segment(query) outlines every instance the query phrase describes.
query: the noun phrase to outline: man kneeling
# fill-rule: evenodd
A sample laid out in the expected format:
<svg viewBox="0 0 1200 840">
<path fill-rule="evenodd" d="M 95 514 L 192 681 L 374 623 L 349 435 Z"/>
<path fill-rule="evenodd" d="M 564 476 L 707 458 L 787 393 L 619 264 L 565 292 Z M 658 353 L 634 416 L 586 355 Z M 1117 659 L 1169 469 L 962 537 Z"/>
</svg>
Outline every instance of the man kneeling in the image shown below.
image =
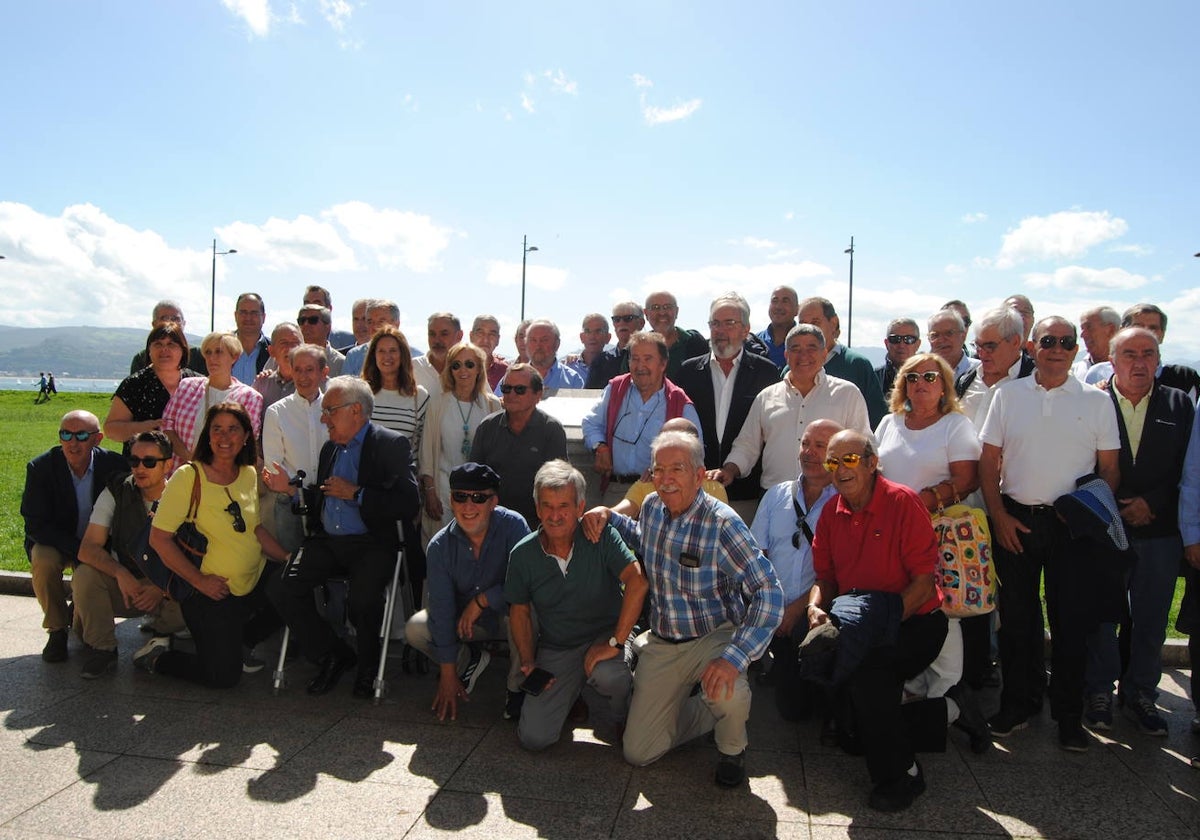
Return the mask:
<svg viewBox="0 0 1200 840">
<path fill-rule="evenodd" d="M 535 695 L 532 687 L 524 704 L 518 729 L 519 742 L 527 749 L 541 750 L 557 742 L 570 709 L 581 694 L 588 706 L 593 726 L 602 736 L 618 737 L 625 721 L 632 684 L 626 642 L 640 613 L 648 586 L 635 557 L 612 528 L 606 528 L 598 543 L 587 541 L 578 525 L 584 509 L 586 486 L 582 475 L 563 460 L 552 460 L 541 467 L 534 478 L 534 494 L 541 526 L 512 549 L 504 592 L 509 603 L 511 634 L 526 678 L 537 669 L 550 673 L 551 682 Z M 539 628 L 535 638 L 533 612 Z"/>
</svg>

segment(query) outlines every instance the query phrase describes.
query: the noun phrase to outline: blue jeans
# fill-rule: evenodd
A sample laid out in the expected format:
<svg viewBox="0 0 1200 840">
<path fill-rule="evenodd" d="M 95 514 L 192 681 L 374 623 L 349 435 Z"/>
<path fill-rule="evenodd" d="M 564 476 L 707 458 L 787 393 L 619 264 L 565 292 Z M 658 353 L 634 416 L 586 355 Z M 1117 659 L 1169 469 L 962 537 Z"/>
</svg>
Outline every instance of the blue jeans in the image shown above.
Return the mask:
<svg viewBox="0 0 1200 840">
<path fill-rule="evenodd" d="M 1158 696 L 1157 685 L 1161 678 L 1161 652 L 1166 637 L 1168 616 L 1174 593 L 1182 552 L 1182 542 L 1179 536 L 1130 540 L 1137 557 L 1130 574 L 1128 584 L 1131 624 L 1130 657 L 1126 672 L 1122 675 L 1116 635 L 1116 624 L 1102 623 L 1089 635 L 1086 680 L 1087 694 L 1111 694 L 1115 680 L 1121 679 L 1124 694 L 1155 700 Z"/>
</svg>

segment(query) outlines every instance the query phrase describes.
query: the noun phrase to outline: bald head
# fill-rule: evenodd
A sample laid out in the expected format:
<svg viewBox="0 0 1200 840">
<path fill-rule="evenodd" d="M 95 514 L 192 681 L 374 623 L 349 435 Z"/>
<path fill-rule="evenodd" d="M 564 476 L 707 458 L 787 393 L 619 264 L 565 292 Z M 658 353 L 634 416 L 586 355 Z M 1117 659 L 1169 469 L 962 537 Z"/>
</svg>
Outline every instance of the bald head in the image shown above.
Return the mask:
<svg viewBox="0 0 1200 840">
<path fill-rule="evenodd" d="M 806 425 L 800 441 L 799 456 L 800 472 L 807 485 L 823 487 L 831 482 L 831 475 L 823 469 L 830 439 L 843 430 L 843 426 L 835 421 L 828 419 L 820 419 Z"/>
<path fill-rule="evenodd" d="M 62 450 L 69 467 L 76 477 L 83 477 L 90 465 L 94 448 L 98 446 L 103 438 L 98 418 L 90 412 L 83 410 L 74 410 L 65 414 L 60 422 L 60 438 Z M 83 434 L 83 440 L 77 439 Z"/>
<path fill-rule="evenodd" d="M 667 420 L 662 426 L 660 432 L 682 432 L 699 438 L 699 432 L 694 423 L 683 417 L 678 417 Z"/>
</svg>

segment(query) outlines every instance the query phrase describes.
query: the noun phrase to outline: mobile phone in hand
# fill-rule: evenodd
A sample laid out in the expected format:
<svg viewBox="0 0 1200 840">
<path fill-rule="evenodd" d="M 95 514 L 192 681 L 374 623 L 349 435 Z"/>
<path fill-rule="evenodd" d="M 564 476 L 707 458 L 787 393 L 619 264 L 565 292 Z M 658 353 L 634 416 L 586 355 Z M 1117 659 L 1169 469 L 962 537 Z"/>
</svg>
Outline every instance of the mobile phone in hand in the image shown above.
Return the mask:
<svg viewBox="0 0 1200 840">
<path fill-rule="evenodd" d="M 539 668 L 534 668 L 519 687 L 521 691 L 531 696 L 539 696 L 546 688 L 555 675 L 545 669 Z"/>
</svg>

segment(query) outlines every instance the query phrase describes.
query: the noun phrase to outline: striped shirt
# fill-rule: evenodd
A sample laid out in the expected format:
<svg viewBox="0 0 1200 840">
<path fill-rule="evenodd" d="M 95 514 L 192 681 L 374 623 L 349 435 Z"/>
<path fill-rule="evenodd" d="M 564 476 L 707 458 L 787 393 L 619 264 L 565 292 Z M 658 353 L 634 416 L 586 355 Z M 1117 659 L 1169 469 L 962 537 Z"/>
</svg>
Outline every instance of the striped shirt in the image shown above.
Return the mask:
<svg viewBox="0 0 1200 840">
<path fill-rule="evenodd" d="M 413 452 L 418 453 L 420 449 L 429 395 L 423 386 L 417 385 L 415 395 L 409 396 L 400 395 L 397 391 L 382 389 L 374 394 L 374 409 L 370 419 L 374 423 L 397 432 L 409 439 Z"/>
</svg>

